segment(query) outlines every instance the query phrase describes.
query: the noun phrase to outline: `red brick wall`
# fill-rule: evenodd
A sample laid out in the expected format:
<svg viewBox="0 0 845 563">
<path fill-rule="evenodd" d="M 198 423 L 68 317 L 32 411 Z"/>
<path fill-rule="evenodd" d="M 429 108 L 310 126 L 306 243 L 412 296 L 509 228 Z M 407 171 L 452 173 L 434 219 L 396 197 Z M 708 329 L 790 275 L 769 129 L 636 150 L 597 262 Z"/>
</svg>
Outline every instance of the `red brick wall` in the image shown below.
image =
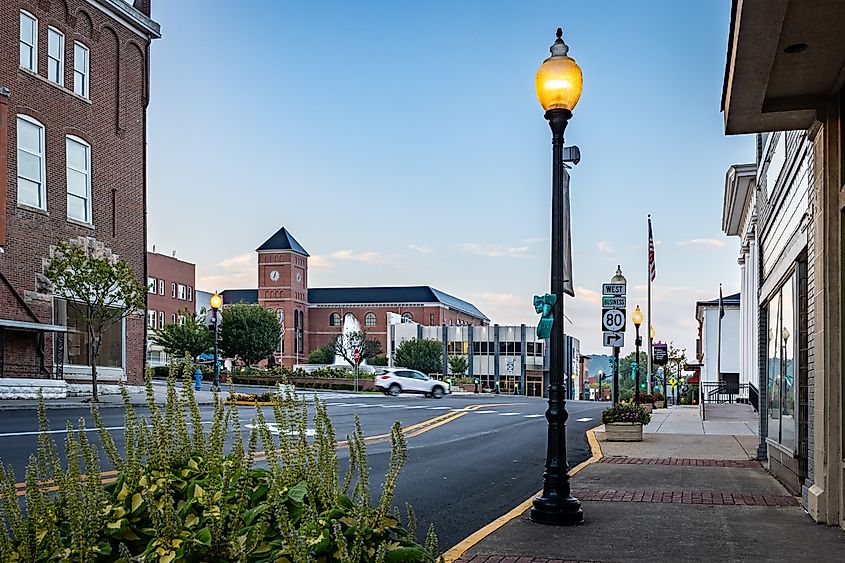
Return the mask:
<svg viewBox="0 0 845 563">
<path fill-rule="evenodd" d="M 158 321 L 158 312 L 164 312 L 164 324 L 172 322 L 172 316 L 177 315 L 186 308 L 195 311 L 195 264 L 179 260 L 170 256 L 149 252 L 147 252 L 147 277 L 156 278 L 156 292 L 147 294 L 147 311 L 156 311 L 156 327 L 159 328 Z M 186 299 L 179 299 L 178 288 L 179 283 L 191 288 L 190 299 L 186 288 Z M 158 291 L 159 280 L 164 280 L 164 295 L 160 295 Z M 177 284 L 177 290 L 176 297 L 172 297 L 172 283 Z"/>
<path fill-rule="evenodd" d="M 83 235 L 94 237 L 127 261 L 139 279 L 146 281 L 145 268 L 146 227 L 145 222 L 145 147 L 147 52 L 148 41 L 84 0 L 12 0 L 0 2 L 0 86 L 10 87 L 7 160 L 8 178 L 5 187 L 7 197 L 5 253 L 0 254 L 0 268 L 18 294 L 30 300 L 37 287 L 36 275 L 41 273 L 51 245 Z M 17 202 L 17 156 L 16 117 L 25 113 L 45 126 L 47 212 L 20 207 Z M 91 165 L 93 226 L 84 226 L 68 221 L 66 213 L 65 135 L 76 135 L 91 144 Z M 38 18 L 38 75 L 19 68 L 19 13 L 22 8 Z M 134 383 L 140 382 L 143 376 L 145 319 L 139 314 L 127 320 L 126 351 L 128 379 Z M 65 35 L 65 89 L 47 80 L 47 26 L 53 26 Z M 73 41 L 79 41 L 90 49 L 90 101 L 73 94 Z M 41 322 L 52 322 L 52 308 L 39 302 L 37 312 Z M 52 339 L 48 339 L 48 362 L 52 357 Z"/>
<path fill-rule="evenodd" d="M 308 275 L 307 257 L 288 250 L 258 252 L 258 304 L 275 311 L 281 308 L 284 312 L 284 355 L 276 354 L 276 359 L 284 366 L 291 367 L 295 364 L 304 362 L 310 349 L 307 331 L 303 333 L 303 353 L 295 354 L 295 314 L 297 310 L 303 314 L 304 327 L 308 328 L 309 316 L 307 301 L 307 289 Z M 270 278 L 273 271 L 280 273 L 276 281 Z"/>
</svg>

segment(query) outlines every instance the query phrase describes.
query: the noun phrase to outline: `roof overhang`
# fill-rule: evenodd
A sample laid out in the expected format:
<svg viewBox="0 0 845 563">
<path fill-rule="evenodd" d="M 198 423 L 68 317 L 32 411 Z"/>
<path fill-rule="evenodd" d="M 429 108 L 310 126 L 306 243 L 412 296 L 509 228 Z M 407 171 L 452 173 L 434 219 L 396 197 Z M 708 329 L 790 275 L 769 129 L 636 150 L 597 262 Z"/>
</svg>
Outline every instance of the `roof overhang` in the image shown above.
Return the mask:
<svg viewBox="0 0 845 563">
<path fill-rule="evenodd" d="M 838 88 L 842 81 L 842 71 L 845 60 L 845 3 L 835 0 L 733 0 L 730 31 L 722 99 L 726 134 L 735 134 L 787 130 L 805 130 L 810 128 L 824 106 L 827 96 Z M 808 46 L 803 50 L 795 50 L 801 44 Z"/>
<path fill-rule="evenodd" d="M 748 211 L 752 195 L 756 185 L 757 166 L 754 162 L 749 164 L 735 164 L 730 166 L 726 173 L 723 203 L 722 229 L 727 236 L 739 236 Z"/>
<path fill-rule="evenodd" d="M 0 330 L 5 329 L 24 331 L 51 332 L 67 332 L 67 327 L 60 325 L 56 325 L 34 322 L 21 321 L 5 319 L 0 319 Z"/>
</svg>

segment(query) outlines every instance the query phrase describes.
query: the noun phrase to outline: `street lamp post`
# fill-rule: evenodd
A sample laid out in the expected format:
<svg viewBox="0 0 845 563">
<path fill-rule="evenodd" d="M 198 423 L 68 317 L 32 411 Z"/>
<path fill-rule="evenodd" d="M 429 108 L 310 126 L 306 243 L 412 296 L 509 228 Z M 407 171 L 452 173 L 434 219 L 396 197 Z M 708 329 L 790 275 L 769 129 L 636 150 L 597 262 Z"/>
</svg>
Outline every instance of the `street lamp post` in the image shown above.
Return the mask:
<svg viewBox="0 0 845 563">
<path fill-rule="evenodd" d="M 218 345 L 219 323 L 218 311 L 222 305 L 223 300 L 216 290 L 210 301 L 210 305 L 212 309 L 212 321 L 214 329 L 214 346 L 213 369 L 213 387 L 215 390 L 219 390 L 219 376 L 218 353 Z"/>
<path fill-rule="evenodd" d="M 597 387 L 596 400 L 602 400 L 602 383 L 604 374 L 603 370 L 598 370 L 597 374 L 597 378 L 598 382 Z"/>
<path fill-rule="evenodd" d="M 638 305 L 632 315 L 632 322 L 634 323 L 636 331 L 635 344 L 635 358 L 634 365 L 636 366 L 635 377 L 635 405 L 640 403 L 640 352 L 640 347 L 642 343 L 642 339 L 640 335 L 640 327 L 643 320 L 643 316 L 639 306 Z"/>
<path fill-rule="evenodd" d="M 563 304 L 564 300 L 564 213 L 568 213 L 563 195 L 564 166 L 563 157 L 564 130 L 581 95 L 583 80 L 581 69 L 573 59 L 567 56 L 568 47 L 562 39 L 562 30 L 558 27 L 555 41 L 550 48 L 551 56 L 544 61 L 538 70 L 535 83 L 537 94 L 552 132 L 552 200 L 551 293 L 557 298 L 552 308 L 553 322 L 548 342 L 549 350 L 549 405 L 545 415 L 548 422 L 547 451 L 542 495 L 534 499 L 530 515 L 531 520 L 537 523 L 555 525 L 571 525 L 583 523 L 584 517 L 580 502 L 571 495 L 565 431 L 568 415 L 565 409 L 564 350 L 565 345 Z"/>
</svg>

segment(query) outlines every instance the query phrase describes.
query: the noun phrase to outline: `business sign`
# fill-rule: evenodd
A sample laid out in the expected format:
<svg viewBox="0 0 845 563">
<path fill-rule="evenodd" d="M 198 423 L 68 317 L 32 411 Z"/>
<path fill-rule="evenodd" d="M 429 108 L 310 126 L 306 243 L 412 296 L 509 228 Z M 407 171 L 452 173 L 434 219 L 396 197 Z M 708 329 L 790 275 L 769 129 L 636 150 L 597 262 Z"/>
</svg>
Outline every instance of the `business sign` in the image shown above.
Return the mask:
<svg viewBox="0 0 845 563">
<path fill-rule="evenodd" d="M 603 283 L 602 288 L 602 294 L 612 296 L 626 296 L 626 284 Z"/>
<path fill-rule="evenodd" d="M 602 330 L 609 332 L 624 332 L 626 324 L 626 318 L 624 310 L 616 309 L 602 309 Z"/>
<path fill-rule="evenodd" d="M 603 346 L 608 347 L 624 347 L 624 332 L 605 331 L 603 334 Z"/>
<path fill-rule="evenodd" d="M 658 365 L 660 366 L 668 364 L 668 349 L 667 344 L 659 343 L 653 344 L 653 349 L 652 360 L 654 365 Z"/>
<path fill-rule="evenodd" d="M 622 296 L 602 296 L 602 307 L 605 308 L 624 309 L 626 306 L 626 297 Z"/>
</svg>

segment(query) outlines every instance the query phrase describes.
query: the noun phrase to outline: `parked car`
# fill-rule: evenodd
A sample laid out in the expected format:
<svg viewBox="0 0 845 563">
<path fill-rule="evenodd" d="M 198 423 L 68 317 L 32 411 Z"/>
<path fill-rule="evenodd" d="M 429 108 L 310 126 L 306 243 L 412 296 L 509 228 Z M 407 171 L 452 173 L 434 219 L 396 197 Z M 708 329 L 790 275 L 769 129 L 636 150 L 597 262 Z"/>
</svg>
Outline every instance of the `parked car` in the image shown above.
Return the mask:
<svg viewBox="0 0 845 563">
<path fill-rule="evenodd" d="M 451 392 L 450 385 L 446 382 L 434 379 L 418 371 L 401 368 L 385 368 L 381 374 L 375 376 L 375 387 L 386 394 L 394 397 L 402 393 L 414 393 L 423 394 L 427 397 L 433 397 L 438 399 Z"/>
</svg>

